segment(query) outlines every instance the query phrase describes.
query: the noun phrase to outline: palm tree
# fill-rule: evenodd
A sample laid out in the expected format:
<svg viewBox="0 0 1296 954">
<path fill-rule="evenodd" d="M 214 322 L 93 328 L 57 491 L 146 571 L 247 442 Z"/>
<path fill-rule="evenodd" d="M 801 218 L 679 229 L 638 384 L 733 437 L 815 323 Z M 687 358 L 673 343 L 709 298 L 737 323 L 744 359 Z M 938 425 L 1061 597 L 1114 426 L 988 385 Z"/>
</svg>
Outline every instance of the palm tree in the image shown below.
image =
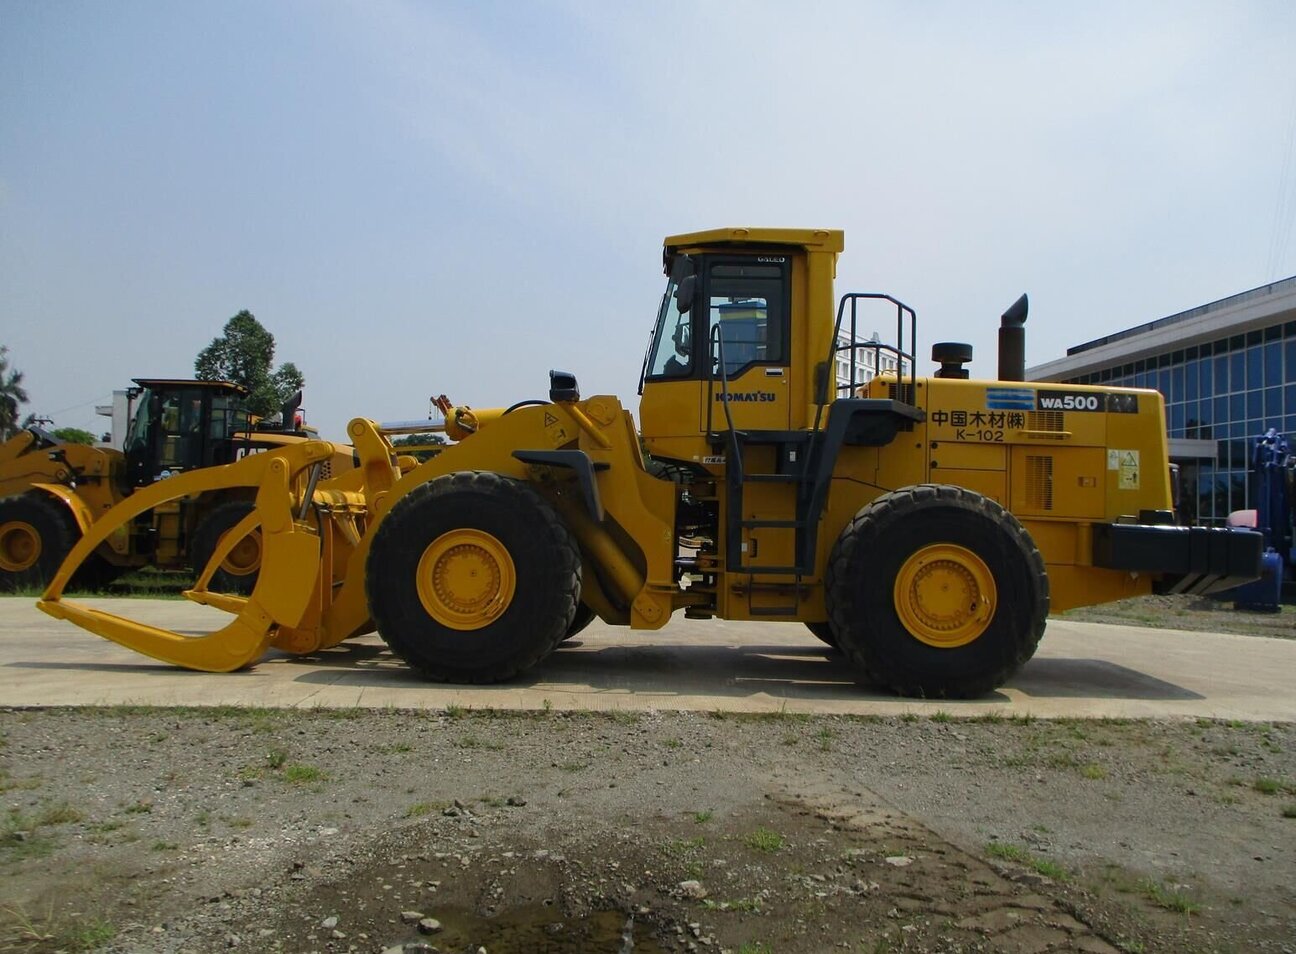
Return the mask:
<svg viewBox="0 0 1296 954">
<path fill-rule="evenodd" d="M 8 362 L 8 347 L 0 344 L 0 439 L 6 440 L 18 431 L 18 407 L 28 401 L 28 395 L 22 387 L 23 372 L 9 369 Z"/>
</svg>

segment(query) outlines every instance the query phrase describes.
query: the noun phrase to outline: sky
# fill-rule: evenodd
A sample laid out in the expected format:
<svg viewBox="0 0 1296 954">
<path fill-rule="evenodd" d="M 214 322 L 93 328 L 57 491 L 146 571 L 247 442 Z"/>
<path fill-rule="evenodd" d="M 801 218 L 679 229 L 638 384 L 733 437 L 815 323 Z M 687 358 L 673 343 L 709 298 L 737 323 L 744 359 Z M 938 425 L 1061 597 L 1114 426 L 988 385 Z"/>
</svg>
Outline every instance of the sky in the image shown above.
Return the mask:
<svg viewBox="0 0 1296 954">
<path fill-rule="evenodd" d="M 109 422 L 93 412 L 134 377 L 190 377 L 196 355 L 240 309 L 250 309 L 277 339 L 277 357 L 304 372 L 306 418 L 327 437 L 343 441 L 349 419 L 422 420 L 433 394 L 482 408 L 546 396 L 550 367 L 575 372 L 584 395 L 617 394 L 630 409 L 663 282 L 660 254 L 663 236 L 730 225 L 844 229 L 836 292 L 886 291 L 917 309 L 920 371 L 934 341 L 972 342 L 974 376 L 994 376 L 997 316 L 1027 291 L 1027 364 L 1053 360 L 1075 344 L 1296 274 L 1296 4 L 1275 2 L 1006 3 L 908 2 L 461 2 L 193 2 L 0 0 L 0 342 L 23 375 L 31 412 L 100 433 Z M 876 330 L 891 339 L 893 319 L 878 317 Z"/>
</svg>

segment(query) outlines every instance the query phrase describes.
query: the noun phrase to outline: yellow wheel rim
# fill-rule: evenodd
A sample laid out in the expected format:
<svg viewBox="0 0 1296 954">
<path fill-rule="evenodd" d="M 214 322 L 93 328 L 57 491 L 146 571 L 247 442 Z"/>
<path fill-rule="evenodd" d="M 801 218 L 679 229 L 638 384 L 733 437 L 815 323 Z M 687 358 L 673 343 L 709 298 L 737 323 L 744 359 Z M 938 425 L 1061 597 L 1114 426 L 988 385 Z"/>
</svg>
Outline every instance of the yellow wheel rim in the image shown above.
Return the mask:
<svg viewBox="0 0 1296 954">
<path fill-rule="evenodd" d="M 8 572 L 22 572 L 33 566 L 40 557 L 42 546 L 40 534 L 32 525 L 24 521 L 13 520 L 0 525 L 0 568 Z"/>
<path fill-rule="evenodd" d="M 261 537 L 259 531 L 254 530 L 235 544 L 233 548 L 222 562 L 221 569 L 229 574 L 237 576 L 244 576 L 254 573 L 259 569 L 261 561 Z"/>
<path fill-rule="evenodd" d="M 972 642 L 984 633 L 993 617 L 997 601 L 997 590 L 993 575 L 983 560 L 970 550 L 953 544 L 936 544 L 922 548 L 909 557 L 901 568 L 894 584 L 894 602 L 899 618 L 907 630 L 921 642 L 939 648 L 955 648 Z"/>
<path fill-rule="evenodd" d="M 417 591 L 423 607 L 438 622 L 452 629 L 466 631 L 483 628 L 498 618 L 510 605 L 516 590 L 516 571 L 508 549 L 491 534 L 473 529 L 458 529 L 443 534 L 428 546 L 419 562 L 417 570 Z"/>
</svg>

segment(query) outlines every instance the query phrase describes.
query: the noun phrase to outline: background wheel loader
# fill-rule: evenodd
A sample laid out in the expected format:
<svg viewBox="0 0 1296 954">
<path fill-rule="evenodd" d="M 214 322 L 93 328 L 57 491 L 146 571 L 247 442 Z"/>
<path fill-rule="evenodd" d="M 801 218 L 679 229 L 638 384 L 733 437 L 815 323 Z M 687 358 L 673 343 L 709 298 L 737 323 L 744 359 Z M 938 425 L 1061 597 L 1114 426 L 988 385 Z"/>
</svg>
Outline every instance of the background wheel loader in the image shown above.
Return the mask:
<svg viewBox="0 0 1296 954">
<path fill-rule="evenodd" d="M 244 388 L 228 382 L 139 378 L 130 394 L 134 408 L 121 450 L 64 442 L 39 428 L 27 428 L 0 446 L 0 592 L 48 584 L 71 548 L 95 520 L 138 489 L 179 473 L 232 463 L 240 457 L 307 440 L 312 434 L 295 427 L 300 394 L 284 408 L 284 425 L 253 425 L 243 405 Z M 221 536 L 252 510 L 252 496 L 219 488 L 203 495 L 183 498 L 119 526 L 78 569 L 76 584 L 93 588 L 105 584 L 129 569 L 146 565 L 168 568 L 205 565 Z M 250 592 L 260 561 L 259 539 L 253 533 L 232 550 L 217 573 L 218 585 L 236 592 Z M 340 451 L 334 463 L 340 468 L 350 467 L 350 452 Z"/>
<path fill-rule="evenodd" d="M 549 399 L 489 410 L 447 407 L 445 430 L 453 442 L 427 463 L 399 460 L 377 426 L 361 418 L 348 425 L 359 463 L 352 472 L 321 480 L 321 467 L 336 451 L 320 441 L 276 449 L 219 469 L 223 488 L 255 495 L 255 508 L 234 532 L 259 524 L 264 542 L 263 570 L 247 599 L 212 592 L 208 584 L 227 547 L 217 548 L 190 597 L 231 612 L 229 625 L 204 637 L 187 637 L 63 601 L 62 590 L 85 558 L 141 507 L 215 484 L 201 471 L 162 481 L 113 509 L 77 544 L 39 604 L 42 609 L 151 656 L 194 668 L 224 671 L 253 663 L 271 646 L 304 654 L 374 629 L 414 669 L 433 680 L 500 681 L 533 666 L 595 615 L 610 625 L 656 630 L 680 609 L 689 617 L 796 622 L 835 647 L 870 681 L 911 696 L 973 696 L 996 688 L 1033 655 L 1049 611 L 1161 590 L 1207 592 L 1259 574 L 1260 534 L 1174 525 L 1162 399 L 1155 391 L 1022 383 L 1024 298 L 1004 316 L 999 380 L 969 380 L 970 347 L 946 343 L 932 349 L 941 367 L 932 377 L 917 377 L 914 312 L 888 295 L 846 295 L 834 309 L 833 280 L 843 233 L 831 230 L 720 229 L 667 238 L 663 254 L 667 279 L 641 381 L 640 429 L 614 396 L 580 397 L 574 376 L 552 371 Z M 895 309 L 896 343 L 857 342 L 858 310 L 873 301 Z M 897 367 L 860 388 L 835 386 L 838 355 L 861 360 L 872 349 L 872 367 Z"/>
</svg>

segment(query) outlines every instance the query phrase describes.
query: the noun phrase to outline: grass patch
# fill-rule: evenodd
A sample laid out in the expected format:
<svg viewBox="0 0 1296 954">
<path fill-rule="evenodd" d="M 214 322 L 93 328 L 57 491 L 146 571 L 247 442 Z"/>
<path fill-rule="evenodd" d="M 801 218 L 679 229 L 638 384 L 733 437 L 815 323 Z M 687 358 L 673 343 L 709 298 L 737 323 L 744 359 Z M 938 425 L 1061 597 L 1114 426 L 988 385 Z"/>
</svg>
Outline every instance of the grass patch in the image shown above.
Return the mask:
<svg viewBox="0 0 1296 954">
<path fill-rule="evenodd" d="M 293 763 L 285 766 L 282 773 L 284 780 L 293 784 L 298 784 L 323 780 L 328 776 L 318 767 L 303 763 Z"/>
<path fill-rule="evenodd" d="M 1040 874 L 1057 881 L 1069 880 L 1070 874 L 1066 869 L 1055 862 L 1037 857 L 1019 845 L 1006 842 L 993 841 L 987 844 L 985 849 L 987 854 L 991 857 L 1028 867 Z"/>
<path fill-rule="evenodd" d="M 84 818 L 80 811 L 65 803 L 45 808 L 36 819 L 36 826 L 48 826 L 79 822 Z"/>
<path fill-rule="evenodd" d="M 61 949 L 79 952 L 88 952 L 100 947 L 115 937 L 116 929 L 107 922 L 96 919 L 72 927 L 60 933 L 58 938 Z"/>
<path fill-rule="evenodd" d="M 673 857 L 678 857 L 692 854 L 705 846 L 705 839 L 702 835 L 687 839 L 677 839 L 666 842 L 663 846 L 665 853 Z"/>
<path fill-rule="evenodd" d="M 782 849 L 785 845 L 785 840 L 782 835 L 770 829 L 760 826 L 744 838 L 744 843 L 751 849 L 765 853 L 773 853 Z"/>
<path fill-rule="evenodd" d="M 1181 892 L 1167 888 L 1160 883 L 1152 879 L 1144 879 L 1139 885 L 1144 897 L 1161 907 L 1167 910 L 1187 915 L 1197 914 L 1200 910 L 1200 905 Z"/>
<path fill-rule="evenodd" d="M 1296 792 L 1296 787 L 1285 783 L 1280 780 L 1268 777 L 1259 777 L 1254 780 L 1252 786 L 1256 792 L 1267 795 L 1274 795 L 1282 793 L 1291 793 Z"/>
<path fill-rule="evenodd" d="M 1282 810 L 1282 817 L 1289 819 L 1296 819 L 1296 803 L 1287 803 Z"/>
<path fill-rule="evenodd" d="M 1097 763 L 1089 763 L 1080 767 L 1080 774 L 1085 778 L 1091 780 L 1100 780 L 1106 778 L 1108 774 L 1107 768 Z"/>
<path fill-rule="evenodd" d="M 694 812 L 693 819 L 697 824 L 704 824 L 710 821 L 713 816 L 713 812 L 710 810 L 706 810 L 702 811 Z"/>
<path fill-rule="evenodd" d="M 448 802 L 418 802 L 409 806 L 404 813 L 404 818 L 417 818 L 426 816 L 434 812 L 441 811 L 450 806 Z"/>
</svg>

